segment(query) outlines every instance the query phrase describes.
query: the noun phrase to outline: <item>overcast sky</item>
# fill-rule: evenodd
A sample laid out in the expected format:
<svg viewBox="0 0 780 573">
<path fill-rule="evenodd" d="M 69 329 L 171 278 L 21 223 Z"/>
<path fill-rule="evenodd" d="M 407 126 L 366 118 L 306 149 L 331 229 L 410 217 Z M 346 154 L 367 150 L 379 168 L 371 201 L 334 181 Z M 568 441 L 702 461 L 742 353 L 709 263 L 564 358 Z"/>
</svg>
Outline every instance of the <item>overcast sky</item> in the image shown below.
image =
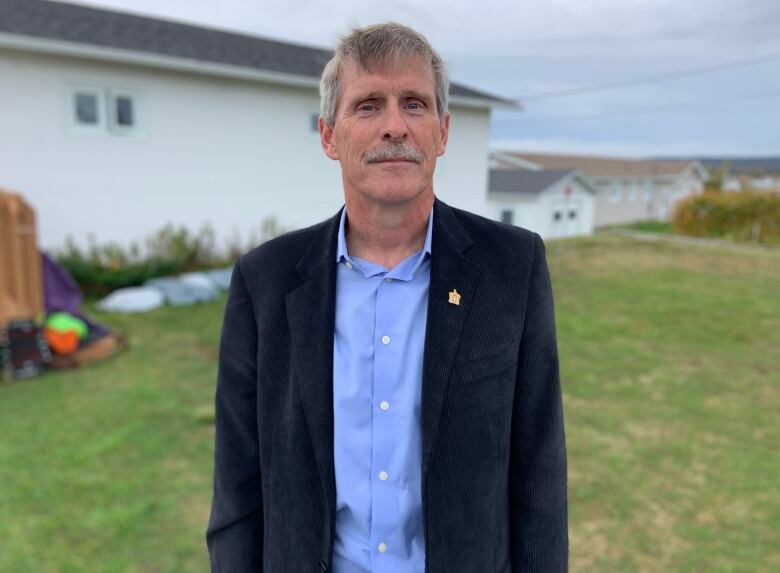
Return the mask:
<svg viewBox="0 0 780 573">
<path fill-rule="evenodd" d="M 91 0 L 80 3 L 114 8 L 316 46 L 331 48 L 353 26 L 395 19 L 424 33 L 445 59 L 455 81 L 523 102 L 525 112 L 495 111 L 491 135 L 495 145 L 526 150 L 633 156 L 662 155 L 780 155 L 780 0 L 513 0 L 429 0 L 425 2 L 332 0 L 328 2 L 305 0 L 293 2 L 248 0 Z M 715 67 L 722 68 L 716 73 L 681 74 L 674 79 L 594 91 L 580 88 Z M 580 91 L 574 96 L 549 98 L 549 94 L 569 90 Z"/>
</svg>

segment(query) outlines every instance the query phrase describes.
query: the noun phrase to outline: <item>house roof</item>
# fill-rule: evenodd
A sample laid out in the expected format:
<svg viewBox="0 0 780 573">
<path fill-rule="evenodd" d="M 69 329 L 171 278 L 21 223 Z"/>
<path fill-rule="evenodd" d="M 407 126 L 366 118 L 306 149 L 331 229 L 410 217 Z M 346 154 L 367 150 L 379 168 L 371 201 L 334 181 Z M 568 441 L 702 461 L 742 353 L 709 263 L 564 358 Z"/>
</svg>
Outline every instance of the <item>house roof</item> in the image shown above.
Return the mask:
<svg viewBox="0 0 780 573">
<path fill-rule="evenodd" d="M 0 0 L 0 33 L 124 50 L 197 61 L 314 78 L 318 79 L 326 62 L 333 56 L 331 50 L 312 47 L 155 18 L 66 3 L 41 0 Z M 451 83 L 450 96 L 482 101 L 486 106 L 497 105 L 518 107 L 515 102 L 458 84 Z"/>
<path fill-rule="evenodd" d="M 649 160 L 627 159 L 572 155 L 561 155 L 515 152 L 505 152 L 500 153 L 535 164 L 544 169 L 558 170 L 563 169 L 576 169 L 580 170 L 590 177 L 677 177 L 696 164 L 706 173 L 698 161 L 672 160 Z"/>
<path fill-rule="evenodd" d="M 520 170 L 490 169 L 488 188 L 489 192 L 509 192 L 535 194 L 543 191 L 562 179 L 567 177 L 575 172 L 572 170 L 552 170 L 534 171 Z"/>
</svg>

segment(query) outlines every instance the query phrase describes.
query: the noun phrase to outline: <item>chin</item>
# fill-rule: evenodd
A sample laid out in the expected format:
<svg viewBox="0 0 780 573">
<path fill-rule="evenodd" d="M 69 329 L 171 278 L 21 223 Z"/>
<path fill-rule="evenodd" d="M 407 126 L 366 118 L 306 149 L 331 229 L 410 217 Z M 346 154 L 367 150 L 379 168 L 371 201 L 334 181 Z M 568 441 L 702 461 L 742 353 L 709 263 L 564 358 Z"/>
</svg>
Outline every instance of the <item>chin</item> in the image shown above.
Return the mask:
<svg viewBox="0 0 780 573">
<path fill-rule="evenodd" d="M 391 203 L 403 203 L 412 201 L 418 197 L 424 192 L 425 187 L 418 185 L 398 185 L 397 182 L 391 186 L 382 186 L 375 190 L 370 196 L 377 201 Z"/>
</svg>

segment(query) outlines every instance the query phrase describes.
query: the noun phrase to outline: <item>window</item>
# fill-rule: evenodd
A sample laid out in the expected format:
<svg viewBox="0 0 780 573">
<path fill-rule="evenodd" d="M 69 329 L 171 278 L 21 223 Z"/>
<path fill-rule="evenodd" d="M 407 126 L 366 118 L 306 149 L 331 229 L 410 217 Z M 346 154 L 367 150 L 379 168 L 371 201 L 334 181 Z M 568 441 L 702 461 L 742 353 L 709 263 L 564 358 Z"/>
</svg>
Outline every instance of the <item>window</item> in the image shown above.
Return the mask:
<svg viewBox="0 0 780 573">
<path fill-rule="evenodd" d="M 104 87 L 95 87 L 77 86 L 68 88 L 68 113 L 70 117 L 69 125 L 75 133 L 98 133 L 124 136 L 129 135 L 138 135 L 141 122 L 140 96 L 136 91 L 115 90 Z"/>
<path fill-rule="evenodd" d="M 501 211 L 501 222 L 507 224 L 513 224 L 513 211 L 509 209 L 506 209 Z"/>
<path fill-rule="evenodd" d="M 110 128 L 111 132 L 116 135 L 132 135 L 137 134 L 139 126 L 139 97 L 136 93 L 125 91 L 113 90 L 109 92 L 109 106 Z"/>
<path fill-rule="evenodd" d="M 103 129 L 104 123 L 104 99 L 102 90 L 92 88 L 82 87 L 71 90 L 69 94 L 69 104 L 68 108 L 70 117 L 70 125 L 78 131 L 86 132 L 99 131 Z"/>
<path fill-rule="evenodd" d="M 636 202 L 638 195 L 638 187 L 637 189 L 638 184 L 633 182 L 630 186 L 628 194 L 628 198 L 629 202 L 633 203 Z"/>
<path fill-rule="evenodd" d="M 575 210 L 570 210 L 569 213 L 569 220 L 573 220 L 576 219 L 577 213 Z"/>
<path fill-rule="evenodd" d="M 556 222 L 560 222 L 563 217 L 563 212 L 556 210 L 553 214 L 553 221 Z"/>
<path fill-rule="evenodd" d="M 85 125 L 97 125 L 99 122 L 99 108 L 98 99 L 95 94 L 87 93 L 75 93 L 75 118 L 77 123 Z"/>
<path fill-rule="evenodd" d="M 644 201 L 647 203 L 651 202 L 653 193 L 653 181 L 647 180 L 644 184 Z"/>
<path fill-rule="evenodd" d="M 616 203 L 620 202 L 621 196 L 621 191 L 620 187 L 618 183 L 612 183 L 610 188 L 609 201 L 611 203 Z"/>
<path fill-rule="evenodd" d="M 118 126 L 127 127 L 133 127 L 134 123 L 133 104 L 133 100 L 126 96 L 120 96 L 115 99 L 115 121 Z"/>
</svg>

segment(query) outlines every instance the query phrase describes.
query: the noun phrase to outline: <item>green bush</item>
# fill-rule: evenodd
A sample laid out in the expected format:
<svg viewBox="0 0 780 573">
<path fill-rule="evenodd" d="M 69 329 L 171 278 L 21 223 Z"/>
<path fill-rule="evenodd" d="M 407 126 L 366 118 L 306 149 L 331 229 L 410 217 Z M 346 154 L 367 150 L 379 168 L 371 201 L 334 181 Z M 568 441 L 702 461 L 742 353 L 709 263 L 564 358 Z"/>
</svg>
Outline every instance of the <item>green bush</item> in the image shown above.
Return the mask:
<svg viewBox="0 0 780 573">
<path fill-rule="evenodd" d="M 672 223 L 676 232 L 692 236 L 725 238 L 737 241 L 747 241 L 780 244 L 780 197 L 772 194 L 752 191 L 730 193 L 708 192 L 683 199 L 676 206 L 672 219 Z"/>
<path fill-rule="evenodd" d="M 273 217 L 262 221 L 259 233 L 252 233 L 246 244 L 236 232 L 228 241 L 225 248 L 221 250 L 217 247 L 215 232 L 209 224 L 204 225 L 196 234 L 183 227 L 177 228 L 169 224 L 159 230 L 145 240 L 145 247 L 143 251 L 136 241 L 126 248 L 113 241 L 99 246 L 93 235 L 89 237 L 87 246 L 84 250 L 76 244 L 72 237 L 68 237 L 62 250 L 53 254 L 54 258 L 69 271 L 86 296 L 102 296 L 120 288 L 140 285 L 152 278 L 192 271 L 223 267 L 231 264 L 244 252 L 266 240 L 284 232 Z"/>
</svg>

